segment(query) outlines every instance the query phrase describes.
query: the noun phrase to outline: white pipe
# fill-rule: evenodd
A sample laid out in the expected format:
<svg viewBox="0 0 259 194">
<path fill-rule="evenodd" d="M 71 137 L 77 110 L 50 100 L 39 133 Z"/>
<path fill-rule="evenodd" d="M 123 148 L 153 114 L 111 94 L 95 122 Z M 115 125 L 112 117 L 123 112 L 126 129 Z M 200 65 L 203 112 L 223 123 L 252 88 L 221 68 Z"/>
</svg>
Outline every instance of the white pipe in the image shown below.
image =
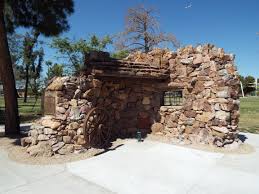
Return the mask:
<svg viewBox="0 0 259 194">
<path fill-rule="evenodd" d="M 243 85 L 241 81 L 240 82 L 240 83 L 242 95 L 244 97 Z"/>
</svg>

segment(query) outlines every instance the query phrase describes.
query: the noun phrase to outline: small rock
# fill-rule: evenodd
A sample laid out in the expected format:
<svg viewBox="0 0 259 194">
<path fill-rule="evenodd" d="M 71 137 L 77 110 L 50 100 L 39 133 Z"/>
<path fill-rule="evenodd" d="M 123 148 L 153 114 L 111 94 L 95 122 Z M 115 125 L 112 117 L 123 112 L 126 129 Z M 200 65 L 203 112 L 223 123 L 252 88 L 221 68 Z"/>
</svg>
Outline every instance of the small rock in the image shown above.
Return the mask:
<svg viewBox="0 0 259 194">
<path fill-rule="evenodd" d="M 35 130 L 33 129 L 38 130 L 43 130 L 44 128 L 45 127 L 39 124 L 35 123 L 31 125 L 30 129 Z"/>
<path fill-rule="evenodd" d="M 229 132 L 229 130 L 225 127 L 212 126 L 211 128 L 214 130 L 225 134 Z"/>
<path fill-rule="evenodd" d="M 192 64 L 193 60 L 192 56 L 191 58 L 182 59 L 179 61 L 183 64 L 187 65 Z"/>
<path fill-rule="evenodd" d="M 102 84 L 102 82 L 101 81 L 97 79 L 93 79 L 92 81 L 94 89 L 95 88 L 101 88 Z"/>
<path fill-rule="evenodd" d="M 59 142 L 57 143 L 53 145 L 52 144 L 52 148 L 53 152 L 55 152 L 62 148 L 65 144 L 64 142 Z"/>
<path fill-rule="evenodd" d="M 203 60 L 202 54 L 197 54 L 195 59 L 193 61 L 194 66 L 195 65 L 200 64 L 204 61 Z"/>
<path fill-rule="evenodd" d="M 63 141 L 66 145 L 67 144 L 71 143 L 71 137 L 69 136 L 63 136 Z"/>
<path fill-rule="evenodd" d="M 205 88 L 206 87 L 210 87 L 214 85 L 214 81 L 208 81 L 204 83 Z"/>
<path fill-rule="evenodd" d="M 154 123 L 151 127 L 151 129 L 152 133 L 156 133 L 161 132 L 163 131 L 164 127 L 161 123 Z"/>
<path fill-rule="evenodd" d="M 53 154 L 53 152 L 50 145 L 49 146 L 48 142 L 40 142 L 36 145 L 32 146 L 27 149 L 27 152 L 31 155 L 29 156 L 34 156 L 34 157 L 38 156 L 51 157 Z"/>
<path fill-rule="evenodd" d="M 149 97 L 143 97 L 142 104 L 145 105 L 149 105 L 151 102 Z"/>
<path fill-rule="evenodd" d="M 58 151 L 59 154 L 64 155 L 71 153 L 74 151 L 74 147 L 75 146 L 71 145 L 68 144 L 64 146 L 60 149 Z"/>
<path fill-rule="evenodd" d="M 78 128 L 77 133 L 77 135 L 82 135 L 83 133 L 83 128 Z"/>
<path fill-rule="evenodd" d="M 68 103 L 73 107 L 77 107 L 78 104 L 76 99 L 70 99 L 72 100 Z"/>
<path fill-rule="evenodd" d="M 215 145 L 219 146 L 217 147 L 222 147 L 223 145 L 223 143 L 221 141 L 217 140 L 216 142 L 215 140 Z"/>
<path fill-rule="evenodd" d="M 42 122 L 42 124 L 45 128 L 46 127 L 53 129 L 57 129 L 61 124 L 61 123 L 57 121 L 53 121 L 48 119 L 44 119 Z"/>
<path fill-rule="evenodd" d="M 95 89 L 92 88 L 92 89 L 87 90 L 83 95 L 82 97 L 86 99 L 90 99 L 94 96 L 95 92 Z"/>
<path fill-rule="evenodd" d="M 34 137 L 36 137 L 36 139 L 39 134 L 37 129 L 32 129 L 34 130 L 30 130 L 28 135 Z"/>
<path fill-rule="evenodd" d="M 126 93 L 119 93 L 117 97 L 118 97 L 118 99 L 122 100 L 126 100 L 128 98 L 128 94 Z"/>
<path fill-rule="evenodd" d="M 73 98 L 75 99 L 79 99 L 81 95 L 81 93 L 82 93 L 80 89 L 77 89 L 74 94 Z"/>
<path fill-rule="evenodd" d="M 60 80 L 54 80 L 47 88 L 46 90 L 57 91 L 62 91 L 64 86 L 63 82 Z"/>
<path fill-rule="evenodd" d="M 73 122 L 69 124 L 68 129 L 73 130 L 77 130 L 80 126 L 77 122 Z"/>
<path fill-rule="evenodd" d="M 21 138 L 20 143 L 21 141 L 21 146 L 24 147 L 28 146 L 29 145 L 36 145 L 37 143 L 37 139 L 33 137 L 24 137 L 26 138 Z"/>
<path fill-rule="evenodd" d="M 193 125 L 193 124 L 195 121 L 195 119 L 193 118 L 187 118 L 187 120 L 185 122 L 186 125 Z"/>
<path fill-rule="evenodd" d="M 229 92 L 226 90 L 224 91 L 220 91 L 216 93 L 216 96 L 219 98 L 229 98 L 230 96 Z"/>
<path fill-rule="evenodd" d="M 210 112 L 204 112 L 200 115 L 197 115 L 196 118 L 198 121 L 205 122 L 205 123 L 209 121 L 214 118 L 215 114 Z"/>
<path fill-rule="evenodd" d="M 50 135 L 57 134 L 57 131 L 52 130 L 54 129 L 48 128 L 44 128 L 44 130 L 43 130 L 45 135 Z"/>
<path fill-rule="evenodd" d="M 74 150 L 82 150 L 83 148 L 83 146 L 81 145 L 74 145 Z"/>
<path fill-rule="evenodd" d="M 58 142 L 57 138 L 53 138 L 49 140 L 48 141 L 49 145 L 51 146 L 57 143 Z"/>
<path fill-rule="evenodd" d="M 70 119 L 73 120 L 79 120 L 80 118 L 80 111 L 79 107 L 71 107 L 71 109 L 69 115 Z"/>
<path fill-rule="evenodd" d="M 49 140 L 49 137 L 47 135 L 41 134 L 40 134 L 37 139 L 39 141 L 44 141 Z"/>
<path fill-rule="evenodd" d="M 66 111 L 66 109 L 62 107 L 58 107 L 60 106 L 56 107 L 56 111 L 59 113 L 64 114 Z"/>
<path fill-rule="evenodd" d="M 192 106 L 193 110 L 203 110 L 204 108 L 205 99 L 198 99 L 194 101 L 193 102 L 193 108 Z"/>
<path fill-rule="evenodd" d="M 89 112 L 91 108 L 87 105 L 85 105 L 80 108 L 80 112 L 81 114 L 85 114 Z"/>
<path fill-rule="evenodd" d="M 80 135 L 77 140 L 77 144 L 80 145 L 84 145 L 86 143 L 83 135 Z"/>
<path fill-rule="evenodd" d="M 230 119 L 230 112 L 220 111 L 216 111 L 215 116 L 215 118 L 222 120 L 227 121 Z"/>
</svg>

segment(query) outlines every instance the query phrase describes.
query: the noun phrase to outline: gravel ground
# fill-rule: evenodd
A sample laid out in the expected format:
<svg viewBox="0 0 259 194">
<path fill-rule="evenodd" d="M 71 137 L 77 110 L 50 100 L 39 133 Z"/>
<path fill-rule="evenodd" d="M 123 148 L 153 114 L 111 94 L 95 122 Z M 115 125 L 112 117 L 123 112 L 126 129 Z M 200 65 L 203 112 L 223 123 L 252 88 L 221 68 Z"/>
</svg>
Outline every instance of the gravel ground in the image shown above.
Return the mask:
<svg viewBox="0 0 259 194">
<path fill-rule="evenodd" d="M 25 148 L 21 146 L 17 143 L 17 139 L 15 139 L 4 137 L 0 137 L 0 149 L 4 150 L 8 153 L 8 157 L 12 160 L 22 163 L 34 165 L 47 165 L 60 164 L 74 161 L 86 159 L 106 152 L 114 149 L 122 144 L 124 140 L 118 140 L 114 142 L 113 143 L 111 147 L 107 150 L 101 149 L 96 149 L 92 148 L 83 153 L 73 153 L 66 155 L 55 155 L 51 157 L 32 157 L 26 152 L 26 148 Z"/>
<path fill-rule="evenodd" d="M 251 145 L 247 143 L 243 143 L 236 149 L 229 149 L 217 147 L 211 145 L 203 144 L 190 144 L 188 145 L 184 144 L 180 144 L 172 143 L 172 141 L 170 138 L 163 136 L 153 135 L 151 134 L 147 136 L 147 139 L 152 141 L 156 141 L 179 146 L 191 148 L 204 151 L 211 152 L 221 153 L 228 154 L 248 154 L 254 152 L 255 152 L 255 148 Z"/>
<path fill-rule="evenodd" d="M 22 163 L 36 165 L 48 165 L 59 164 L 76 161 L 86 159 L 115 149 L 121 145 L 123 145 L 123 142 L 128 141 L 127 139 L 119 139 L 113 142 L 111 147 L 107 150 L 101 149 L 96 149 L 92 148 L 88 150 L 83 153 L 73 153 L 66 155 L 60 155 L 58 154 L 51 157 L 32 157 L 27 153 L 25 148 L 19 145 L 19 141 L 15 138 L 0 137 L 0 149 L 6 150 L 10 159 Z M 245 143 L 241 145 L 240 144 L 239 148 L 233 150 L 229 150 L 224 148 L 219 148 L 214 146 L 204 145 L 193 145 L 195 144 L 188 145 L 184 145 L 174 144 L 175 145 L 206 151 L 211 152 L 223 153 L 228 154 L 246 154 L 251 153 L 255 151 L 252 145 Z M 145 138 L 148 140 L 161 142 L 169 144 L 173 144 L 172 142 L 168 137 L 149 135 Z"/>
</svg>

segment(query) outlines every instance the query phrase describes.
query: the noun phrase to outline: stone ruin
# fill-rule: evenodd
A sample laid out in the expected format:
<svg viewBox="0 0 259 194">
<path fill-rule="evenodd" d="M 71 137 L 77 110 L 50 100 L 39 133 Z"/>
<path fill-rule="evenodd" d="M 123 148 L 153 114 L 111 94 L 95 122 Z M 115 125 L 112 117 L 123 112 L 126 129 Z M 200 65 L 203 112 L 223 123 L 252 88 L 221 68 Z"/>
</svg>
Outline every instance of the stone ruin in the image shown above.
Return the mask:
<svg viewBox="0 0 259 194">
<path fill-rule="evenodd" d="M 169 50 L 155 49 L 148 53 L 135 52 L 123 60 L 116 60 L 109 57 L 107 53 L 93 52 L 87 56 L 86 67 L 78 77 L 56 77 L 45 90 L 44 101 L 45 116 L 33 124 L 27 138 L 21 140 L 22 146 L 28 146 L 28 152 L 32 155 L 50 155 L 54 153 L 65 154 L 84 149 L 86 141 L 83 134 L 83 123 L 86 114 L 94 107 L 104 107 L 109 113 L 113 138 L 124 138 L 135 137 L 138 130 L 144 135 L 151 133 L 158 136 L 168 137 L 179 142 L 208 144 L 220 147 L 226 147 L 238 143 L 239 99 L 239 84 L 238 73 L 234 64 L 234 55 L 225 53 L 223 49 L 210 44 L 196 47 L 189 46 L 182 48 L 175 52 Z"/>
</svg>

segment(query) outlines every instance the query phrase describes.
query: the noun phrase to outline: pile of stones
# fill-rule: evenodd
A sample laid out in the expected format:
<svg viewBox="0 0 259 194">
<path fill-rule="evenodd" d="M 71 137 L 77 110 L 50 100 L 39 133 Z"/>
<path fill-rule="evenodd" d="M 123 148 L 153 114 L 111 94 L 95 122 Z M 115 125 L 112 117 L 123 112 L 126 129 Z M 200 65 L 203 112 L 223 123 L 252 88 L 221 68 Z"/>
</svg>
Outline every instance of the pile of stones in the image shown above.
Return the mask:
<svg viewBox="0 0 259 194">
<path fill-rule="evenodd" d="M 35 156 L 59 154 L 66 154 L 74 152 L 79 152 L 83 150 L 85 142 L 83 134 L 83 120 L 88 111 L 93 107 L 92 102 L 96 104 L 96 101 L 89 102 L 89 99 L 93 98 L 95 92 L 100 89 L 101 83 L 99 80 L 95 79 L 91 76 L 86 77 L 60 77 L 54 78 L 45 90 L 45 96 L 52 95 L 55 99 L 56 103 L 51 106 L 55 106 L 55 115 L 47 115 L 36 121 L 32 125 L 27 137 L 21 139 L 21 145 L 29 147 L 27 150 L 30 155 Z M 91 87 L 92 89 L 86 89 Z"/>
<path fill-rule="evenodd" d="M 124 60 L 126 61 L 130 61 L 140 63 L 145 63 L 149 64 L 153 66 L 168 67 L 169 65 L 169 60 L 175 58 L 177 54 L 176 52 L 170 51 L 169 49 L 165 49 L 155 48 L 153 50 L 147 53 L 144 53 L 140 51 L 135 52 L 128 55 Z"/>
</svg>

